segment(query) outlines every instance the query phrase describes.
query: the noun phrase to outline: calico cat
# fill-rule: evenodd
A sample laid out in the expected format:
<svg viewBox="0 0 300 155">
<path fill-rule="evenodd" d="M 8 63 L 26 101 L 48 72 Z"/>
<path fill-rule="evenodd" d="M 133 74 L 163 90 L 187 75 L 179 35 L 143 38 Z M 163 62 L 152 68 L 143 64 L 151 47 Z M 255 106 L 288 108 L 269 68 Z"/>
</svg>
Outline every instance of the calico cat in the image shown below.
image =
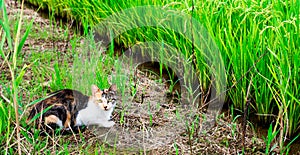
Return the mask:
<svg viewBox="0 0 300 155">
<path fill-rule="evenodd" d="M 116 104 L 116 85 L 111 85 L 109 89 L 100 90 L 96 85 L 92 85 L 92 96 L 87 96 L 78 91 L 69 89 L 64 89 L 50 94 L 49 97 L 35 104 L 31 110 L 27 120 L 28 125 L 33 122 L 37 128 L 47 132 L 51 132 L 58 128 L 64 131 L 68 130 L 77 131 L 82 127 L 90 125 L 96 125 L 104 127 L 112 127 L 115 123 L 111 120 L 111 116 L 114 108 Z"/>
</svg>

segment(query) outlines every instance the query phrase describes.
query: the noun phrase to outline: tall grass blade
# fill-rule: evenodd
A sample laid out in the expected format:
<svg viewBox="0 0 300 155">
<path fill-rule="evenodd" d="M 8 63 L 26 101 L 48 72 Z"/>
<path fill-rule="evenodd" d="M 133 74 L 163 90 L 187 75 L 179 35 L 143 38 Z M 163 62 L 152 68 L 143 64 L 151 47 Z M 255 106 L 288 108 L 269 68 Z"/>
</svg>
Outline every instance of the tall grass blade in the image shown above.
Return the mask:
<svg viewBox="0 0 300 155">
<path fill-rule="evenodd" d="M 17 51 L 18 55 L 21 51 L 28 36 L 33 24 L 34 20 L 34 18 L 33 18 L 30 23 L 28 27 L 27 27 L 25 32 L 21 40 L 20 41 L 20 42 L 17 49 Z"/>
<path fill-rule="evenodd" d="M 9 21 L 5 5 L 4 6 L 4 1 L 1 1 L 2 4 L 0 4 L 4 7 L 1 10 L 3 14 L 2 21 L 0 17 L 0 24 L 3 29 L 5 33 L 4 35 L 6 38 L 8 46 L 11 52 L 13 49 L 12 39 L 11 37 L 10 30 Z M 0 49 L 3 49 L 3 46 L 1 46 Z"/>
</svg>

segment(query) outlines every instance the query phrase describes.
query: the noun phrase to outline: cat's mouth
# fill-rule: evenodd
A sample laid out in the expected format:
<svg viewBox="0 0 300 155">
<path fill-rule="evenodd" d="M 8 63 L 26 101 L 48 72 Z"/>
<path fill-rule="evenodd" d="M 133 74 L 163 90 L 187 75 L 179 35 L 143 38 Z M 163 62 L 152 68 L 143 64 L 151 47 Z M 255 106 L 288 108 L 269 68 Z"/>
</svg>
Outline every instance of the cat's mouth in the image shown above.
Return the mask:
<svg viewBox="0 0 300 155">
<path fill-rule="evenodd" d="M 108 108 L 102 108 L 106 111 L 108 111 L 110 109 Z"/>
</svg>

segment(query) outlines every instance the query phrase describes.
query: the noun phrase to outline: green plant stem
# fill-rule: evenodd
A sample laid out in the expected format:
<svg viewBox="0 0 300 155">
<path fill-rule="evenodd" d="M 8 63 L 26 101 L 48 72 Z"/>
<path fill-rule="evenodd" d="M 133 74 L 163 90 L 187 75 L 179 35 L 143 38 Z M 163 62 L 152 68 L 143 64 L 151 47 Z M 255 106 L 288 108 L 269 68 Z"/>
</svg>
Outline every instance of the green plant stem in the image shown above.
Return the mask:
<svg viewBox="0 0 300 155">
<path fill-rule="evenodd" d="M 20 17 L 18 25 L 17 33 L 16 35 L 14 47 L 13 60 L 13 68 L 9 71 L 11 71 L 12 80 L 13 88 L 13 98 L 15 114 L 16 128 L 17 139 L 18 149 L 18 154 L 21 155 L 21 147 L 20 142 L 21 144 L 20 133 L 19 117 L 18 108 L 17 98 L 18 94 L 18 89 L 16 84 L 15 77 L 14 72 L 15 74 L 16 66 L 17 62 L 16 62 L 18 50 L 19 42 L 20 33 L 21 29 L 22 20 L 24 5 L 24 0 L 22 0 L 21 8 Z"/>
</svg>

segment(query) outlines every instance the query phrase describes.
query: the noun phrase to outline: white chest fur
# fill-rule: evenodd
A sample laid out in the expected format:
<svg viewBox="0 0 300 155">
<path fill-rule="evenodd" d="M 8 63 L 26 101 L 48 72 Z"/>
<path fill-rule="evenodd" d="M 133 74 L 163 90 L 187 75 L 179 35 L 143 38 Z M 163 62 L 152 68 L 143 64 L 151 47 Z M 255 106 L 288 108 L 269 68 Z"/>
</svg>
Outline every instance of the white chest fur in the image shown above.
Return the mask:
<svg viewBox="0 0 300 155">
<path fill-rule="evenodd" d="M 112 127 L 115 123 L 112 121 L 110 121 L 111 116 L 114 108 L 114 106 L 107 110 L 104 110 L 102 109 L 94 103 L 93 102 L 89 102 L 87 107 L 86 108 L 79 111 L 76 120 L 76 126 L 87 125 L 85 126 L 92 125 L 98 125 L 104 127 Z"/>
</svg>

